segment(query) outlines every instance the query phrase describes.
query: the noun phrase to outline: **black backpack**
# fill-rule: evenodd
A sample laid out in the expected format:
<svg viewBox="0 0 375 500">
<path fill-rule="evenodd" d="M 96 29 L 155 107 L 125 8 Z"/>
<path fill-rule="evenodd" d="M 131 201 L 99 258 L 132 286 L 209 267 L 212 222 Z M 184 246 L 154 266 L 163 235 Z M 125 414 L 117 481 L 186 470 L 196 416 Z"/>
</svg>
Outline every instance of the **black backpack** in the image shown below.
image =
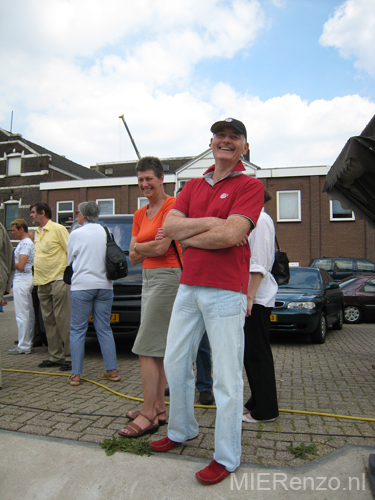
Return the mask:
<svg viewBox="0 0 375 500">
<path fill-rule="evenodd" d="M 126 258 L 126 254 L 116 243 L 113 236 L 110 232 L 106 226 L 103 226 L 106 232 L 107 236 L 106 263 L 106 275 L 109 280 L 114 280 L 126 277 L 128 273 L 128 270 Z"/>
<path fill-rule="evenodd" d="M 276 236 L 275 237 L 277 248 L 275 252 L 275 258 L 273 266 L 271 272 L 275 279 L 278 285 L 288 285 L 290 277 L 289 266 L 289 261 L 286 252 L 281 252 Z"/>
</svg>

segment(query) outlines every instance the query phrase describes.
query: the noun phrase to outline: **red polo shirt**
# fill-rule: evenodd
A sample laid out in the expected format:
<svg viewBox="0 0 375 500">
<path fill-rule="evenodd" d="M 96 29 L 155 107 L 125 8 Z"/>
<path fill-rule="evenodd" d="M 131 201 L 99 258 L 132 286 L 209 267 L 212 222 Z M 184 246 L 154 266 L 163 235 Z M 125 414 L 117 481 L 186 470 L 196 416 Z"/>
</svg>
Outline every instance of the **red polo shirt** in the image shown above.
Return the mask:
<svg viewBox="0 0 375 500">
<path fill-rule="evenodd" d="M 205 172 L 203 179 L 193 179 L 187 182 L 180 194 L 173 208 L 190 218 L 215 217 L 225 219 L 232 215 L 238 215 L 248 218 L 255 226 L 264 203 L 264 189 L 262 183 L 258 180 L 243 174 L 244 168 L 240 161 L 227 177 L 215 184 L 212 179 L 214 165 Z M 180 282 L 187 285 L 212 287 L 246 293 L 249 279 L 250 249 L 248 243 L 244 246 L 233 247 L 217 250 L 208 250 L 189 247 L 184 251 L 184 266 Z"/>
</svg>

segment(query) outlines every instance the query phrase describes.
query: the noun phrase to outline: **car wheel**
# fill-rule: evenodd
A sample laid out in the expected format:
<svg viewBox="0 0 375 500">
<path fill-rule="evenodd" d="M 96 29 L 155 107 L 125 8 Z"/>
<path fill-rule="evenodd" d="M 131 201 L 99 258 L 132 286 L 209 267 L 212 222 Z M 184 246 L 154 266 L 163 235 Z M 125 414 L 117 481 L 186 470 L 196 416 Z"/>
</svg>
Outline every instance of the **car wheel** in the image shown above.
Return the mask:
<svg viewBox="0 0 375 500">
<path fill-rule="evenodd" d="M 339 312 L 339 317 L 338 321 L 333 324 L 332 326 L 334 330 L 342 330 L 343 326 L 343 312 L 341 308 Z"/>
<path fill-rule="evenodd" d="M 326 341 L 327 327 L 326 316 L 324 312 L 322 310 L 320 317 L 317 328 L 316 329 L 311 336 L 311 339 L 314 344 L 322 344 Z"/>
<path fill-rule="evenodd" d="M 360 323 L 362 320 L 363 314 L 361 310 L 358 307 L 354 306 L 349 306 L 344 309 L 344 319 L 346 323 L 352 323 L 350 324 Z"/>
</svg>

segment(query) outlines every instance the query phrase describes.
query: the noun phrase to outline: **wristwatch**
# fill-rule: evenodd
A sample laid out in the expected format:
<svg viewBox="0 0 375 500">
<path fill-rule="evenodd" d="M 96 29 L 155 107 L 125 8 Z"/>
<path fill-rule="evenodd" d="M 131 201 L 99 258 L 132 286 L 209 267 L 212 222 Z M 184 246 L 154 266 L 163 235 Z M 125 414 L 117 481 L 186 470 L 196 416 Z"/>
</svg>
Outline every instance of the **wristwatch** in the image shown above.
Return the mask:
<svg viewBox="0 0 375 500">
<path fill-rule="evenodd" d="M 133 249 L 136 253 L 137 252 L 136 249 L 136 244 L 137 246 L 136 242 L 133 247 Z"/>
</svg>

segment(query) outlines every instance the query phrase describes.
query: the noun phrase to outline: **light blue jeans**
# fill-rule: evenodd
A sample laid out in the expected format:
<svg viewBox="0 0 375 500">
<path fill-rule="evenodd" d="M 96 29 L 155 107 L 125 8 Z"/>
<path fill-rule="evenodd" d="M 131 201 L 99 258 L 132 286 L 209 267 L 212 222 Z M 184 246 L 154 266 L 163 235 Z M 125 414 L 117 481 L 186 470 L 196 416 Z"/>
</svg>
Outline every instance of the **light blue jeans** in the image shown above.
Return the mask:
<svg viewBox="0 0 375 500">
<path fill-rule="evenodd" d="M 72 364 L 72 373 L 76 375 L 81 375 L 83 370 L 84 350 L 85 339 L 90 315 L 92 312 L 94 326 L 100 346 L 106 371 L 117 369 L 116 349 L 112 331 L 110 325 L 110 320 L 113 297 L 113 289 L 93 289 L 91 290 L 85 290 L 71 291 L 70 345 Z"/>
<path fill-rule="evenodd" d="M 168 334 L 164 364 L 170 390 L 170 410 L 168 430 L 168 437 L 175 442 L 183 442 L 198 436 L 199 426 L 194 415 L 194 400 L 195 394 L 193 365 L 203 333 L 207 331 L 213 357 L 213 387 L 217 410 L 215 430 L 215 448 L 214 459 L 232 473 L 240 465 L 241 451 L 241 438 L 243 399 L 243 378 L 242 374 L 244 350 L 244 335 L 243 331 L 246 309 L 246 294 L 215 288 L 184 285 L 180 285 L 173 308 Z"/>
</svg>

